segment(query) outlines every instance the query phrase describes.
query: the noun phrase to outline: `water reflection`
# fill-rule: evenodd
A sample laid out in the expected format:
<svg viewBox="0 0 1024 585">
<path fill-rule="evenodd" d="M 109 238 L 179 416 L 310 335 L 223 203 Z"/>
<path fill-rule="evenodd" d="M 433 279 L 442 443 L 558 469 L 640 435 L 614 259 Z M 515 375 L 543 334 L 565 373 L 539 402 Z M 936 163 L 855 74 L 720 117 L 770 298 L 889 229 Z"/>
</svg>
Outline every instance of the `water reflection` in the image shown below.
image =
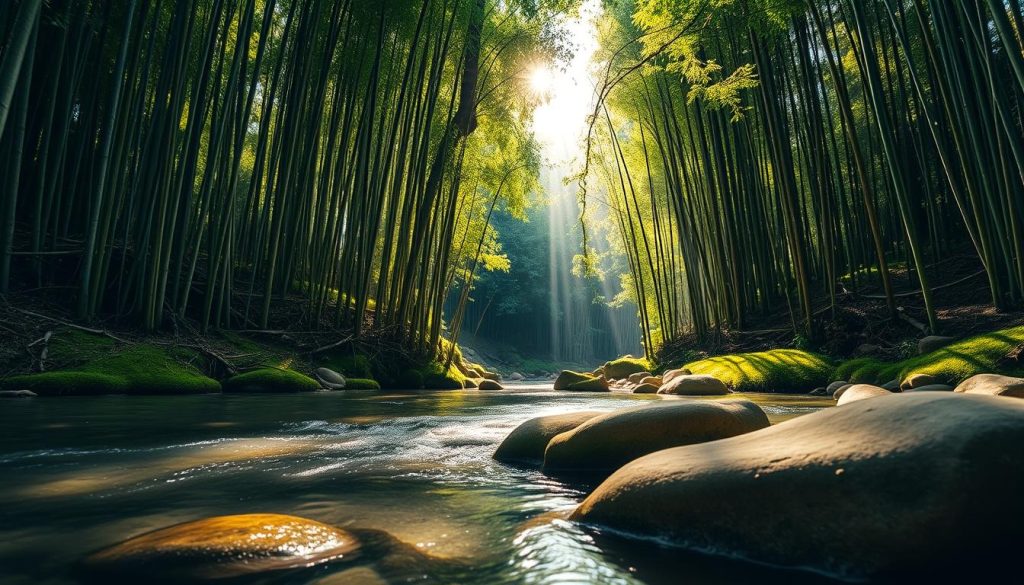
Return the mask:
<svg viewBox="0 0 1024 585">
<path fill-rule="evenodd" d="M 137 398 L 118 397 L 11 401 L 0 411 L 0 424 L 7 432 L 0 444 L 0 582 L 75 584 L 74 565 L 83 555 L 133 535 L 180 522 L 221 514 L 268 512 L 300 515 L 353 530 L 380 531 L 383 553 L 359 566 L 331 567 L 272 576 L 273 583 L 407 582 L 446 583 L 654 583 L 662 573 L 676 575 L 702 565 L 690 560 L 680 565 L 675 553 L 637 564 L 659 546 L 614 541 L 561 519 L 586 493 L 533 471 L 504 466 L 490 459 L 495 447 L 516 425 L 533 416 L 580 410 L 612 410 L 659 397 L 554 393 L 549 386 L 523 386 L 512 392 L 328 393 L 300 396 Z M 776 422 L 830 404 L 802 398 L 754 396 Z"/>
</svg>

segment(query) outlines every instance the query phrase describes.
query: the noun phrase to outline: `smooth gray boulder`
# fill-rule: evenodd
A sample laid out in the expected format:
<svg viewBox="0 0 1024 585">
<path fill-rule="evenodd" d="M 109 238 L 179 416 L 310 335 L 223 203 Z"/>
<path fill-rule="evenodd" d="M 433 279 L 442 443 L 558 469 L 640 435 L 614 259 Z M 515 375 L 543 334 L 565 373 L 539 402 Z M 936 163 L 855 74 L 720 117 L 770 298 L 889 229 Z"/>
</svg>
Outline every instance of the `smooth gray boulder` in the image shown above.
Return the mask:
<svg viewBox="0 0 1024 585">
<path fill-rule="evenodd" d="M 840 388 L 844 386 L 849 385 L 849 382 L 842 380 L 838 380 L 830 383 L 826 388 L 827 394 L 831 396 Z"/>
<path fill-rule="evenodd" d="M 346 385 L 346 380 L 344 376 L 335 371 L 325 367 L 315 368 L 313 373 L 316 379 L 326 388 L 334 390 L 344 389 Z"/>
<path fill-rule="evenodd" d="M 978 374 L 963 381 L 954 389 L 958 393 L 981 394 L 1019 398 L 1024 398 L 1024 379 L 995 374 Z"/>
<path fill-rule="evenodd" d="M 955 341 L 955 338 L 943 336 L 927 336 L 919 340 L 918 345 L 918 355 L 922 355 L 933 352 L 946 346 Z"/>
<path fill-rule="evenodd" d="M 486 379 L 482 379 L 477 382 L 477 387 L 481 390 L 503 390 L 504 388 L 500 383 L 493 380 Z"/>
<path fill-rule="evenodd" d="M 1024 448 L 1024 402 L 986 396 L 931 392 L 893 395 L 823 410 L 733 438 L 659 451 L 626 464 L 601 484 L 572 514 L 574 520 L 693 549 L 777 566 L 810 569 L 850 580 L 891 577 L 900 582 L 928 582 L 923 573 L 948 578 L 945 572 L 961 569 L 971 574 L 1015 574 L 1019 569 L 1019 549 L 1024 533 Z"/>
</svg>

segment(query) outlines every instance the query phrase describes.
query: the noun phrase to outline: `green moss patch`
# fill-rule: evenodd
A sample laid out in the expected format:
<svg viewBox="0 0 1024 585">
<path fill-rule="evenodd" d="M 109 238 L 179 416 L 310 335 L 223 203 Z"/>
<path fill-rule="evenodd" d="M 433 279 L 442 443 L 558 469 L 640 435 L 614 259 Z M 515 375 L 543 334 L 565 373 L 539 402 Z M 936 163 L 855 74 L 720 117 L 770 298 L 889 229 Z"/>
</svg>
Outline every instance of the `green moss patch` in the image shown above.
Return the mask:
<svg viewBox="0 0 1024 585">
<path fill-rule="evenodd" d="M 27 388 L 41 395 L 153 394 L 191 394 L 220 392 L 220 383 L 204 375 L 195 368 L 176 359 L 182 357 L 154 346 L 138 345 L 127 348 L 116 354 L 103 353 L 104 349 L 112 351 L 112 345 L 101 343 L 96 345 L 85 343 L 83 347 L 83 355 L 89 355 L 91 360 L 71 368 L 38 374 L 10 377 L 2 383 L 5 388 Z M 58 345 L 62 360 L 71 355 L 72 348 Z M 62 344 L 70 343 L 66 339 Z"/>
<path fill-rule="evenodd" d="M 606 378 L 611 379 L 617 379 L 626 378 L 631 374 L 648 371 L 652 371 L 652 365 L 646 358 L 635 358 L 630 356 L 626 356 L 621 358 L 607 362 L 603 367 Z"/>
<path fill-rule="evenodd" d="M 961 340 L 927 354 L 896 362 L 887 362 L 872 358 L 858 358 L 841 364 L 836 371 L 836 378 L 854 382 L 882 384 L 894 379 L 902 381 L 914 374 L 928 374 L 936 377 L 947 384 L 954 385 L 973 375 L 981 373 L 1002 373 L 1017 375 L 1022 373 L 1019 367 L 1007 368 L 1003 360 L 1018 347 L 1024 344 L 1024 326 L 997 331 Z"/>
<path fill-rule="evenodd" d="M 320 389 L 320 384 L 314 379 L 292 370 L 275 368 L 263 368 L 233 376 L 224 382 L 223 386 L 224 392 L 243 393 L 289 393 L 315 391 Z"/>
<path fill-rule="evenodd" d="M 345 389 L 348 390 L 381 390 L 381 385 L 376 381 L 371 379 L 359 378 L 347 378 Z"/>
<path fill-rule="evenodd" d="M 462 374 L 454 364 L 446 369 L 441 363 L 433 362 L 419 370 L 422 376 L 424 389 L 447 390 L 461 389 L 465 388 L 465 384 L 466 376 Z"/>
<path fill-rule="evenodd" d="M 695 361 L 682 366 L 695 374 L 706 374 L 716 377 L 737 392 L 805 392 L 828 384 L 835 368 L 829 360 L 820 355 L 800 350 L 790 349 L 780 349 L 770 351 L 719 356 Z"/>
</svg>

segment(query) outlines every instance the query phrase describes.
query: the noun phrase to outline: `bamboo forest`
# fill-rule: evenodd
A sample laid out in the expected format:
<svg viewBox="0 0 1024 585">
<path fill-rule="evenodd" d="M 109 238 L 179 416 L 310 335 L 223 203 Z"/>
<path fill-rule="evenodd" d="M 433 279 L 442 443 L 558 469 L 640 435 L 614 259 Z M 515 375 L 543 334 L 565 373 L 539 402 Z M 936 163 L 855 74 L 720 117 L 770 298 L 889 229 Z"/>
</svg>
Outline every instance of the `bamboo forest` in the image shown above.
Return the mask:
<svg viewBox="0 0 1024 585">
<path fill-rule="evenodd" d="M 770 584 L 1015 582 L 1024 527 L 1024 352 L 1024 0 L 2 0 L 0 4 L 0 562 L 0 583 L 60 585 L 127 583 L 286 585 Z"/>
</svg>

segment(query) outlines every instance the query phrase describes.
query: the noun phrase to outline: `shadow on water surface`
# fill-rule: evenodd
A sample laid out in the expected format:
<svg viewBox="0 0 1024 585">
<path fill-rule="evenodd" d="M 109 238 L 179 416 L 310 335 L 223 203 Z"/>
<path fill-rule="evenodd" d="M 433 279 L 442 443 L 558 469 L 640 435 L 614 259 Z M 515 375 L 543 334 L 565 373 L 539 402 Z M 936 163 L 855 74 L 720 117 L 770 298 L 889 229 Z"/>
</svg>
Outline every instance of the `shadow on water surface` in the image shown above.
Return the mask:
<svg viewBox="0 0 1024 585">
<path fill-rule="evenodd" d="M 282 572 L 236 582 L 273 583 L 643 583 L 730 583 L 756 576 L 759 582 L 775 582 L 776 572 L 602 534 L 548 515 L 570 511 L 586 494 L 583 487 L 564 484 L 532 470 L 505 466 L 490 458 L 497 444 L 518 424 L 534 416 L 579 410 L 611 410 L 661 398 L 623 394 L 568 394 L 551 392 L 550 386 L 524 385 L 507 392 L 362 392 L 277 396 L 120 397 L 39 399 L 7 402 L 0 412 L 0 425 L 8 431 L 0 442 L 0 582 L 63 584 L 81 582 L 74 566 L 87 554 L 138 534 L 182 522 L 223 514 L 270 512 L 303 516 L 367 535 L 374 544 L 369 553 L 353 563 Z M 754 396 L 776 421 L 828 406 L 831 402 L 800 397 Z M 778 582 L 794 582 L 790 573 L 781 573 Z"/>
</svg>

